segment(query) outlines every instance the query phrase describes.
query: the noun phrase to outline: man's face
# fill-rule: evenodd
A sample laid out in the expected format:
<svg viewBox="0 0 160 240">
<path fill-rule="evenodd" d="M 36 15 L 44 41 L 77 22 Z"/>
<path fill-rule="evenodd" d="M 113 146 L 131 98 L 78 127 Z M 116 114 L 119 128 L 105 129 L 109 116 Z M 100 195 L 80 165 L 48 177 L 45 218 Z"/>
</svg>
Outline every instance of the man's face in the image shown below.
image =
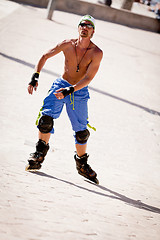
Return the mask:
<svg viewBox="0 0 160 240">
<path fill-rule="evenodd" d="M 87 38 L 87 37 L 91 38 L 94 32 L 94 29 L 92 23 L 88 21 L 85 21 L 81 22 L 78 28 L 79 33 L 81 37 Z"/>
</svg>

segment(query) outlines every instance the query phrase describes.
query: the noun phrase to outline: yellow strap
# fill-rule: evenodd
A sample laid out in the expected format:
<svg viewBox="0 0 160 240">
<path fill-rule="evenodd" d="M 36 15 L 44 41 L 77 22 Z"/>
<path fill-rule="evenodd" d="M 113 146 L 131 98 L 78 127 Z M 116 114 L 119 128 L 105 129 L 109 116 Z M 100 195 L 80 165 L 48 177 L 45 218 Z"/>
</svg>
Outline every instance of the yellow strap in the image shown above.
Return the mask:
<svg viewBox="0 0 160 240">
<path fill-rule="evenodd" d="M 71 93 L 70 96 L 70 103 L 71 101 L 70 105 L 73 105 L 73 110 L 75 110 L 74 105 L 74 91 L 72 95 Z M 72 96 L 73 94 L 73 99 L 72 101 Z"/>
<path fill-rule="evenodd" d="M 88 122 L 87 126 L 95 131 L 96 131 L 96 128 L 91 126 Z"/>
<path fill-rule="evenodd" d="M 74 91 L 72 95 L 71 93 L 70 96 L 70 103 L 71 101 L 70 105 L 73 105 L 73 110 L 75 110 L 74 105 Z M 95 131 L 96 131 L 96 128 L 91 126 L 88 122 L 87 126 Z M 73 99 L 72 101 L 72 96 L 73 94 Z"/>
</svg>

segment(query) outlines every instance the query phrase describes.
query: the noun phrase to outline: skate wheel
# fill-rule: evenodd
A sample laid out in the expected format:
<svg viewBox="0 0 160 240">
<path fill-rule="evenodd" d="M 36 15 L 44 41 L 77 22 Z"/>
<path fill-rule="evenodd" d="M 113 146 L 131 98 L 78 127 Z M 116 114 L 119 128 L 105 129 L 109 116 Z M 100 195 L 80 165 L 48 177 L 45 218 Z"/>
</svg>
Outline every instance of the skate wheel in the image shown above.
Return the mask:
<svg viewBox="0 0 160 240">
<path fill-rule="evenodd" d="M 96 177 L 95 179 L 87 178 L 92 182 L 93 182 L 98 185 L 99 183 L 99 181 Z"/>
<path fill-rule="evenodd" d="M 25 167 L 25 171 L 34 172 L 35 172 L 40 169 L 31 169 L 30 165 L 28 165 Z"/>
<path fill-rule="evenodd" d="M 96 178 L 91 178 L 82 173 L 83 172 L 78 171 L 78 173 L 92 182 L 97 183 L 95 184 L 99 184 L 99 180 Z"/>
<path fill-rule="evenodd" d="M 98 185 L 99 184 L 99 180 L 96 178 L 94 179 L 90 179 L 90 180 Z"/>
<path fill-rule="evenodd" d="M 97 178 L 93 181 L 98 185 L 99 185 L 99 180 Z"/>
<path fill-rule="evenodd" d="M 29 171 L 29 166 L 28 164 L 25 168 L 25 171 Z"/>
</svg>

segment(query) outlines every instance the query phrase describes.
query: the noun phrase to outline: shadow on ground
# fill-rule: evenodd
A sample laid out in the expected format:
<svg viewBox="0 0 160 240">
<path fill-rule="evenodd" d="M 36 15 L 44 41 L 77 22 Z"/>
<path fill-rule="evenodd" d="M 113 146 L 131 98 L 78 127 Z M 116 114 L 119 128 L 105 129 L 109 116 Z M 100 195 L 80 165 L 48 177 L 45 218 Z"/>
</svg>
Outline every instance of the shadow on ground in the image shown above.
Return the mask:
<svg viewBox="0 0 160 240">
<path fill-rule="evenodd" d="M 140 209 L 160 214 L 160 208 L 155 207 L 144 203 L 139 200 L 135 200 L 127 197 L 126 196 L 111 190 L 103 186 L 99 185 L 97 185 L 87 180 L 84 180 L 87 182 L 93 185 L 99 189 L 103 190 L 103 192 L 92 190 L 88 188 L 84 187 L 81 186 L 73 183 L 66 180 L 55 177 L 51 175 L 49 175 L 43 172 L 38 171 L 36 172 L 30 172 L 32 173 L 39 176 L 45 177 L 62 182 L 66 184 L 68 184 L 75 187 L 85 191 L 87 191 L 93 194 L 97 194 L 98 195 L 116 200 L 122 201 L 123 202 L 127 204 L 137 208 Z M 109 193 L 113 195 L 106 194 Z"/>
</svg>

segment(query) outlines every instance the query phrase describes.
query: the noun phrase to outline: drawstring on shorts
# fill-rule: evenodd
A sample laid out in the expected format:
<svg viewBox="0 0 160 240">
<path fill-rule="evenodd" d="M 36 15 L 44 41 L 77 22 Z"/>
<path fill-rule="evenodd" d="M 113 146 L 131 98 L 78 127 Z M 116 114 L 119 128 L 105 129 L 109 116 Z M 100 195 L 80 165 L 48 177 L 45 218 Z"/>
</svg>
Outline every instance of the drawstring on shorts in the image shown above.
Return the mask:
<svg viewBox="0 0 160 240">
<path fill-rule="evenodd" d="M 73 110 L 75 110 L 74 105 L 74 91 L 71 95 L 70 93 L 70 105 L 73 105 Z M 96 131 L 96 128 L 92 126 L 88 123 L 87 126 L 93 130 Z M 73 97 L 72 98 L 72 96 L 73 96 Z"/>
<path fill-rule="evenodd" d="M 73 105 L 73 110 L 75 110 L 74 105 L 74 91 L 71 95 L 70 93 L 70 103 L 71 101 L 70 105 Z M 73 96 L 73 101 L 72 98 L 72 94 Z"/>
</svg>

